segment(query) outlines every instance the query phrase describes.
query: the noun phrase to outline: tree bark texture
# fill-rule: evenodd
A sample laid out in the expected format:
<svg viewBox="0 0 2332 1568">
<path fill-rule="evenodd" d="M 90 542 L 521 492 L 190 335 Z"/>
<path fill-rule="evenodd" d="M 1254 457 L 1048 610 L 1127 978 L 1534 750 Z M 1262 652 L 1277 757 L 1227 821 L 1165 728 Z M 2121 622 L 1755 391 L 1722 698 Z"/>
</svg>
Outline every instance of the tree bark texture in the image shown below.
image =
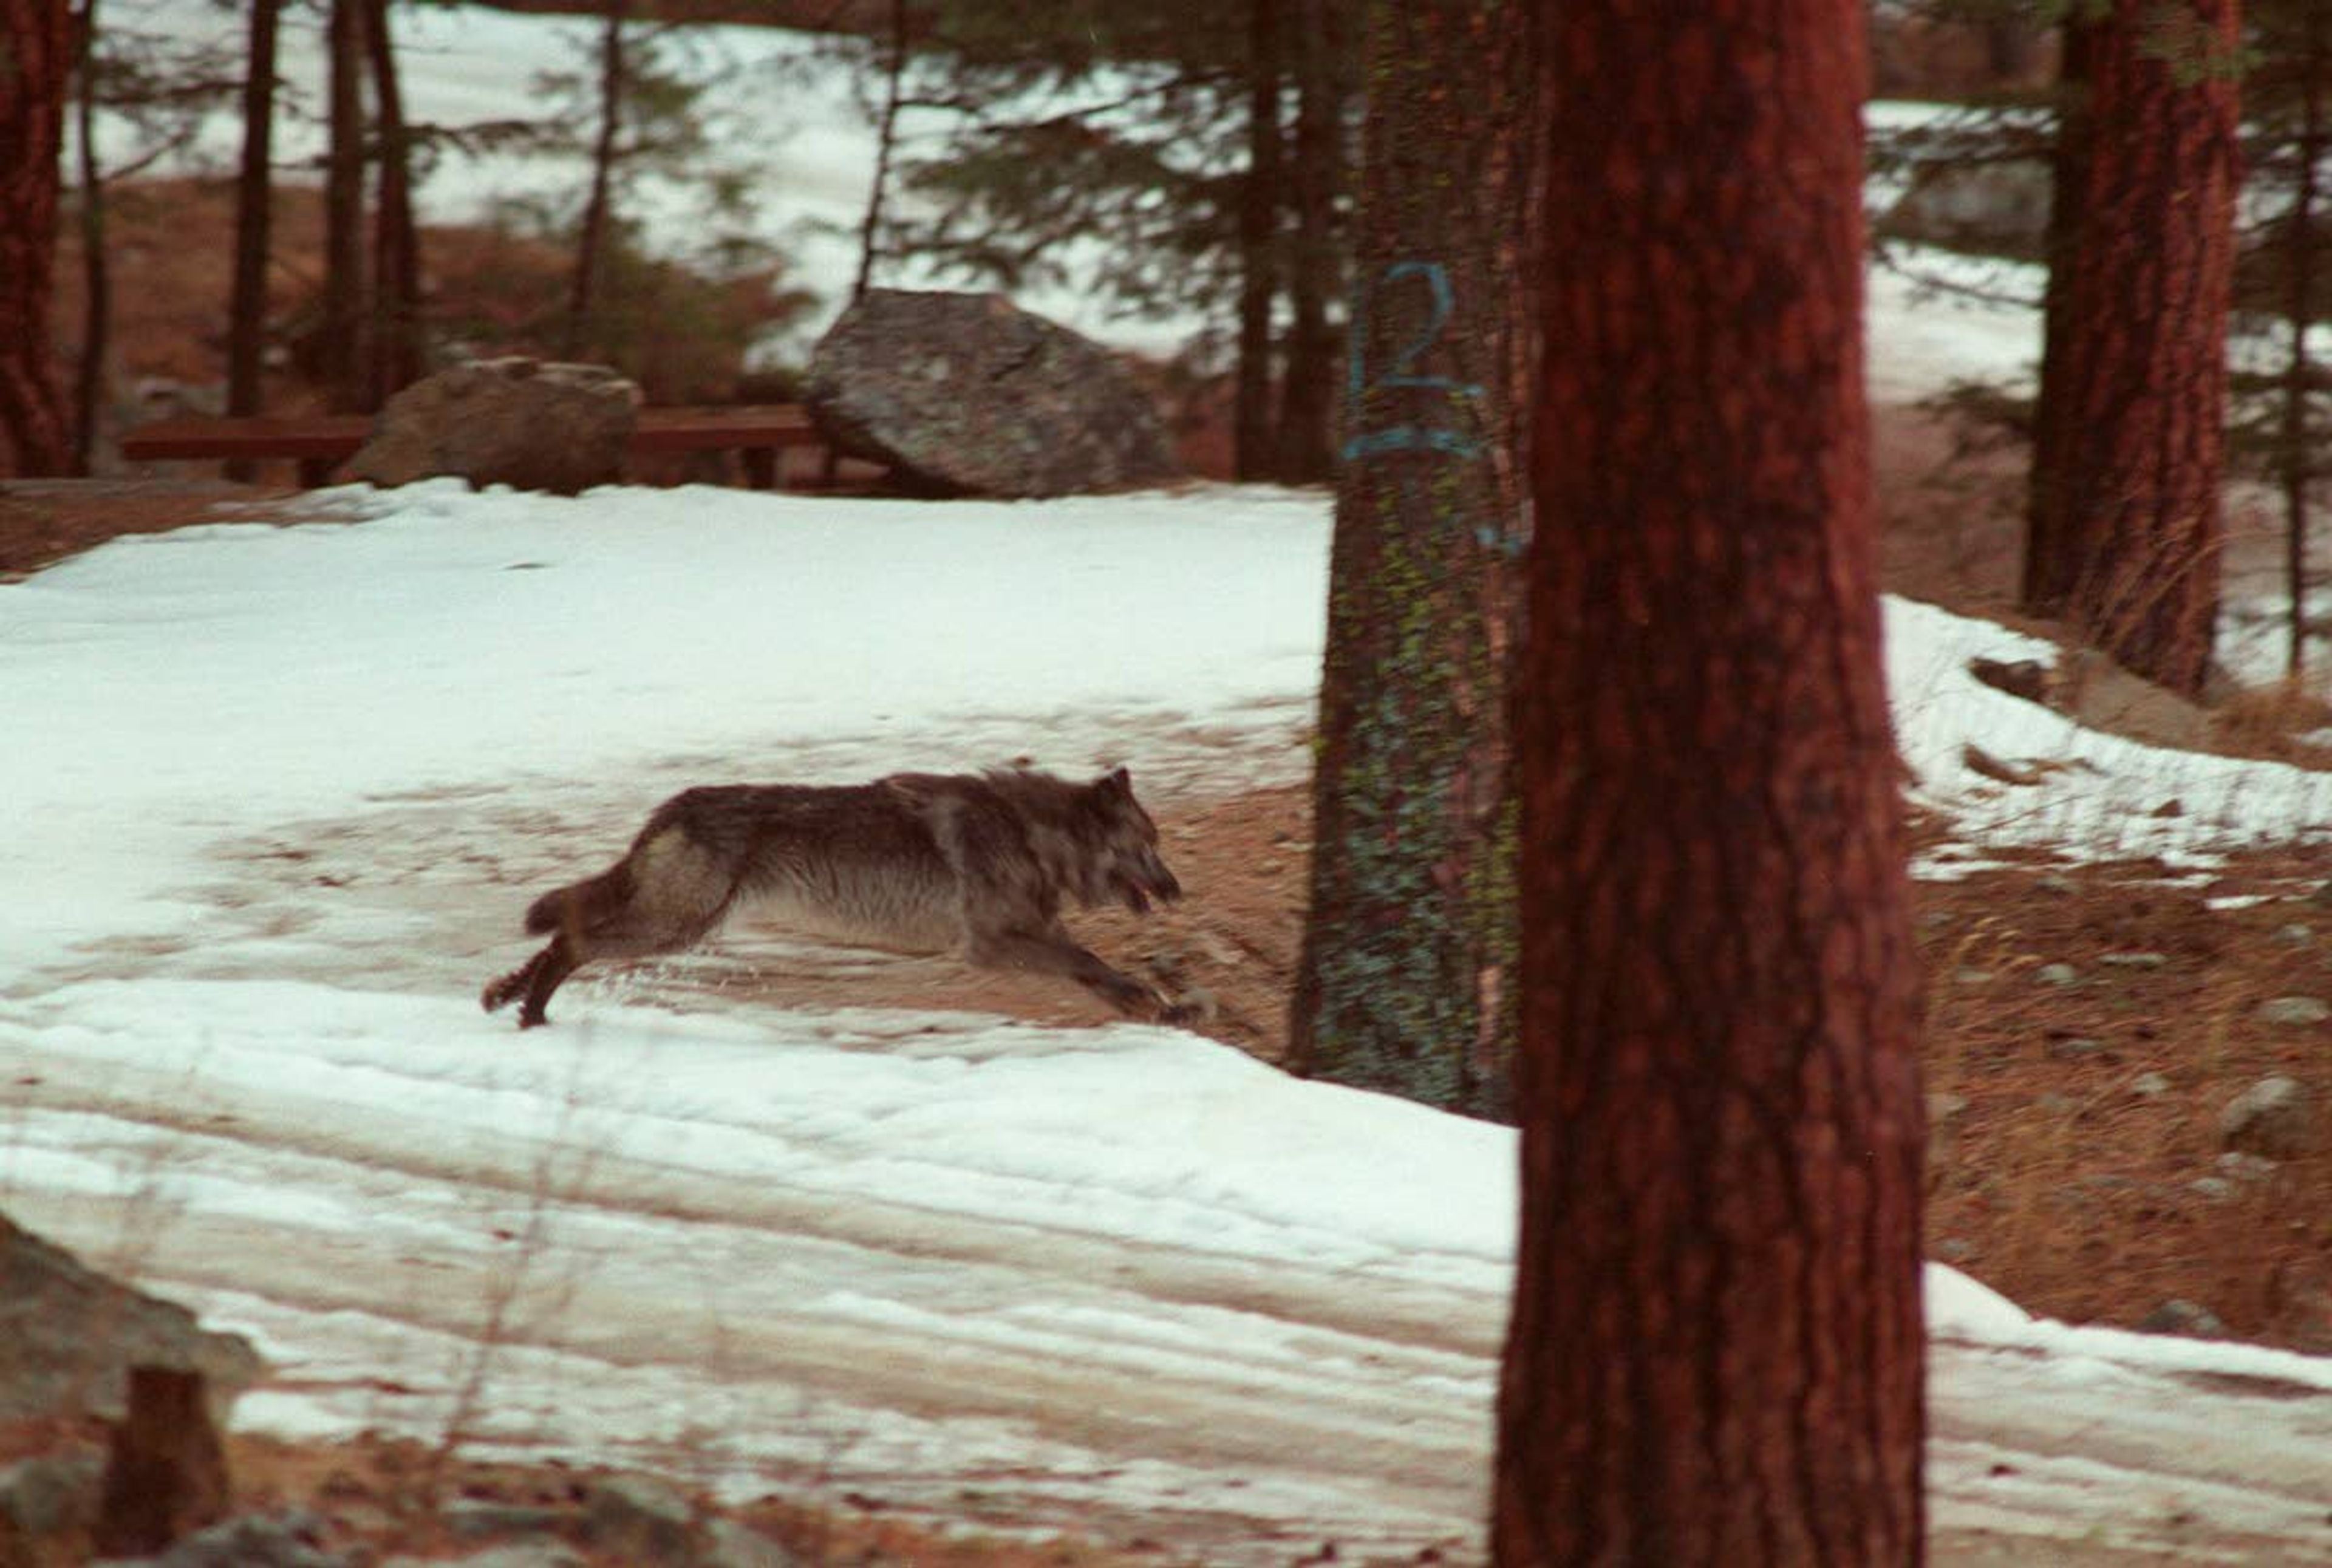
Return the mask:
<svg viewBox="0 0 2332 1568">
<path fill-rule="evenodd" d="M 1571 0 L 1547 6 L 1549 108 L 1540 282 L 1544 333 L 1532 463 L 1536 511 L 1516 708 L 1523 992 L 1516 1088 L 1523 1143 L 1517 1284 L 1499 1399 L 1493 1540 L 1500 1564 L 1754 1568 L 1767 1564 L 1914 1565 L 1922 1560 L 1923 1348 L 1916 957 L 1907 925 L 1902 824 L 1883 674 L 1860 339 L 1862 8 L 1858 0 L 1718 0 L 1687 9 Z"/>
<path fill-rule="evenodd" d="M 72 446 L 67 413 L 54 374 L 51 313 L 60 186 L 62 117 L 72 49 L 71 16 L 60 0 L 0 0 L 0 473 L 31 477 L 62 474 L 70 465 Z"/>
<path fill-rule="evenodd" d="M 234 261 L 228 315 L 229 339 L 225 406 L 231 416 L 251 416 L 261 412 L 272 213 L 272 129 L 276 84 L 277 0 L 253 0 L 248 25 L 248 48 L 243 99 L 244 140 L 237 189 Z M 255 470 L 247 458 L 225 464 L 227 476 L 248 481 Z"/>
<path fill-rule="evenodd" d="M 2037 446 L 2026 608 L 2065 617 L 2126 667 L 2177 691 L 2198 694 L 2209 670 L 2220 588 L 2225 359 L 2239 154 L 2236 0 L 2117 0 L 2089 38 L 2088 127 L 2070 186 L 2078 211 L 2064 276 L 2050 302 L 2063 317 L 2054 324 L 2041 387 L 2047 445 Z"/>
<path fill-rule="evenodd" d="M 1233 414 L 1235 475 L 1243 482 L 1271 479 L 1276 464 L 1272 394 L 1275 386 L 1273 311 L 1279 290 L 1279 260 L 1282 64 L 1277 25 L 1279 0 L 1251 0 L 1249 39 L 1248 165 L 1240 190 L 1238 225 L 1240 262 L 1239 322 Z"/>
<path fill-rule="evenodd" d="M 1508 761 L 1506 696 L 1527 514 L 1518 410 L 1526 403 L 1526 319 L 1516 281 L 1527 270 L 1532 63 L 1528 0 L 1377 0 L 1367 11 L 1367 115 L 1348 341 L 1345 410 L 1315 770 L 1311 904 L 1290 1022 L 1295 1070 L 1484 1117 L 1510 1119 L 1514 1029 L 1514 805 Z"/>
</svg>

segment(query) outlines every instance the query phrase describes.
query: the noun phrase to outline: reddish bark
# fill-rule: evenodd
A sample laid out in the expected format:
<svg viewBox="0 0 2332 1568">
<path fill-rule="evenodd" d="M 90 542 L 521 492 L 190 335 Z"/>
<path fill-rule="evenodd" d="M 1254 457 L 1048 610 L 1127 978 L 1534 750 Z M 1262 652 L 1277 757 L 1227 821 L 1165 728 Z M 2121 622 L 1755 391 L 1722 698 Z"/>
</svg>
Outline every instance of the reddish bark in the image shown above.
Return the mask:
<svg viewBox="0 0 2332 1568">
<path fill-rule="evenodd" d="M 1500 1395 L 1493 1539 L 1502 1564 L 1916 1564 L 1923 1555 L 1923 1379 L 1915 959 L 1907 920 L 1904 843 L 1883 678 L 1860 345 L 1862 6 L 1855 0 L 1718 0 L 1689 10 L 1571 0 L 1547 6 L 1549 115 L 1539 283 L 1545 336 L 1532 471 L 1537 508 L 1516 708 L 1524 986 L 1516 1075 L 1524 1196 L 1516 1290 Z"/>
<path fill-rule="evenodd" d="M 2208 671 L 2219 598 L 2225 355 L 2239 150 L 2236 0 L 2193 0 L 2173 8 L 2147 0 L 2115 0 L 2111 14 L 2088 29 L 2086 132 L 2059 167 L 2075 218 L 2051 296 L 2025 580 L 2026 608 L 2067 617 L 2121 664 L 2178 691 L 2199 693 Z"/>
<path fill-rule="evenodd" d="M 59 195 L 62 115 L 72 49 L 71 13 L 62 0 L 0 0 L 0 472 L 33 476 L 68 472 L 72 446 L 66 406 L 53 374 L 51 315 Z"/>
</svg>

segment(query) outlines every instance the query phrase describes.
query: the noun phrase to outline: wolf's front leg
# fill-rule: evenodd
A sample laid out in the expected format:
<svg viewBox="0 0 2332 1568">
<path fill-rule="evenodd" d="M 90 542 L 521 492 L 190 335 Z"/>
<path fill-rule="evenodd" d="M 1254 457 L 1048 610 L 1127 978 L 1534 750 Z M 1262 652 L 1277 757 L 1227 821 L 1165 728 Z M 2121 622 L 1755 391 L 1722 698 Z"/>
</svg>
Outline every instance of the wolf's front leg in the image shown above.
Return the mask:
<svg viewBox="0 0 2332 1568">
<path fill-rule="evenodd" d="M 521 1029 L 547 1024 L 547 1003 L 553 992 L 581 963 L 567 933 L 561 932 L 531 958 L 525 965 L 488 983 L 481 997 L 483 1008 L 491 1013 L 523 997 L 518 1020 Z"/>
<path fill-rule="evenodd" d="M 1045 932 L 1010 931 L 977 933 L 967 952 L 971 962 L 986 967 L 1026 970 L 1071 978 L 1125 1014 L 1176 1024 L 1190 1021 L 1191 1010 L 1171 1002 L 1154 989 L 1117 970 L 1059 930 Z"/>
</svg>

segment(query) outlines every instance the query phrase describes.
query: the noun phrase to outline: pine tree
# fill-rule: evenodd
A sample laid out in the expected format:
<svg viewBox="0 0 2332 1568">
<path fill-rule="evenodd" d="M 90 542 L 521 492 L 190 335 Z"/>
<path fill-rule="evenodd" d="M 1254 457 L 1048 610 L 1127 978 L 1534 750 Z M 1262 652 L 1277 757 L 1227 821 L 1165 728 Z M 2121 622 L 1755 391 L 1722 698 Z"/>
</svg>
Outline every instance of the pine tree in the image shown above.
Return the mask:
<svg viewBox="0 0 2332 1568">
<path fill-rule="evenodd" d="M 1506 695 L 1525 507 L 1516 410 L 1524 399 L 1527 308 L 1515 284 L 1528 245 L 1531 63 L 1526 0 L 1380 0 L 1368 10 L 1366 147 L 1358 209 L 1346 407 L 1316 758 L 1311 903 L 1291 1018 L 1291 1063 L 1298 1071 L 1486 1117 L 1509 1117 L 1514 1018 L 1513 803 L 1507 760 Z"/>
<path fill-rule="evenodd" d="M 1536 506 L 1516 718 L 1524 991 L 1516 1083 L 1523 1206 L 1516 1286 L 1498 1403 L 1495 1560 L 1509 1568 L 1602 1563 L 1721 1568 L 1819 1563 L 1904 1568 L 1922 1561 L 1923 1348 L 1916 955 L 1908 926 L 1904 837 L 1884 684 L 1860 336 L 1862 9 L 1857 0 L 1718 0 L 1693 8 L 1551 0 L 1541 285 L 1544 335 L 1532 470 Z"/>
<path fill-rule="evenodd" d="M 70 13 L 56 0 L 0 0 L 0 472 L 41 476 L 66 473 L 71 462 L 72 435 L 52 365 L 50 313 L 60 189 L 62 115 L 72 54 Z"/>
<path fill-rule="evenodd" d="M 2116 0 L 2108 13 L 2078 28 L 2074 66 L 2087 76 L 2060 185 L 2061 246 L 2052 280 L 2038 416 L 2024 607 L 2035 614 L 2065 617 L 2126 667 L 2182 693 L 2198 694 L 2210 670 L 2224 534 L 2220 505 L 2239 130 L 2235 0 Z"/>
</svg>

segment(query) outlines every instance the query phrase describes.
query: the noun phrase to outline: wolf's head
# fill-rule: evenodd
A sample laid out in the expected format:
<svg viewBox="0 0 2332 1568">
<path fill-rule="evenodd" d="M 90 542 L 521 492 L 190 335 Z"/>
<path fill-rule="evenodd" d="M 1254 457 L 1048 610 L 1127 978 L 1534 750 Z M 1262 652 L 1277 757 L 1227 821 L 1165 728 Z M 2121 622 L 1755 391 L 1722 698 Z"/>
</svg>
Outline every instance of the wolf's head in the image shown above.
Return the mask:
<svg viewBox="0 0 2332 1568">
<path fill-rule="evenodd" d="M 1159 834 L 1154 822 L 1134 797 L 1128 770 L 1120 767 L 1084 789 L 1076 817 L 1076 838 L 1080 860 L 1078 898 L 1088 906 L 1118 904 L 1139 913 L 1149 912 L 1152 900 L 1171 903 L 1182 894 L 1179 881 L 1158 853 Z"/>
</svg>

